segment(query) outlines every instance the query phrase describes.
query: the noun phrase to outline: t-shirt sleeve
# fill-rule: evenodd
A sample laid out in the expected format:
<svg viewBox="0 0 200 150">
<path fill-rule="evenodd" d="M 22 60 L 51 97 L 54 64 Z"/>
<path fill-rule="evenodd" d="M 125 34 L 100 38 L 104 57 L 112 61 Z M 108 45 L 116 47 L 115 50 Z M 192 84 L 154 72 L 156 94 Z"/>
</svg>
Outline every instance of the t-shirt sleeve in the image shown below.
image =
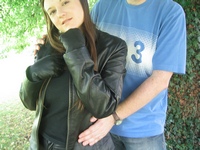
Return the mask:
<svg viewBox="0 0 200 150">
<path fill-rule="evenodd" d="M 164 18 L 163 23 L 160 28 L 160 35 L 158 35 L 158 39 L 156 47 L 156 51 L 153 57 L 153 70 L 163 70 L 172 72 L 180 74 L 184 74 L 186 70 L 186 25 L 185 14 L 182 8 L 178 5 L 176 5 L 176 7 L 170 11 L 168 15 Z"/>
<path fill-rule="evenodd" d="M 96 25 L 97 21 L 98 12 L 99 8 L 98 10 L 99 6 L 99 1 L 97 2 L 96 3 L 93 7 L 90 13 L 91 17 L 91 18 L 94 24 L 95 23 Z"/>
</svg>

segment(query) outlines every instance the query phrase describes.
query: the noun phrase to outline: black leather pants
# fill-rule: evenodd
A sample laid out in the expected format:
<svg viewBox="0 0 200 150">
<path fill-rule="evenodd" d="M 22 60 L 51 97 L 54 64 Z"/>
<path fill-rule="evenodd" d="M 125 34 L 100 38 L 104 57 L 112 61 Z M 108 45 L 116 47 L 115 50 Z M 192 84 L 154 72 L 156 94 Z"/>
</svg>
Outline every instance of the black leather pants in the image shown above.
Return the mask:
<svg viewBox="0 0 200 150">
<path fill-rule="evenodd" d="M 83 145 L 77 142 L 75 144 L 73 150 L 115 150 L 115 148 L 112 140 L 109 133 L 105 137 L 96 144 L 92 146 L 81 146 Z M 39 150 L 66 150 L 65 146 L 53 143 L 50 141 L 46 139 L 40 137 L 40 146 Z"/>
<path fill-rule="evenodd" d="M 62 145 L 56 144 L 44 138 L 40 137 L 40 145 L 39 150 L 65 150 L 65 147 Z"/>
</svg>

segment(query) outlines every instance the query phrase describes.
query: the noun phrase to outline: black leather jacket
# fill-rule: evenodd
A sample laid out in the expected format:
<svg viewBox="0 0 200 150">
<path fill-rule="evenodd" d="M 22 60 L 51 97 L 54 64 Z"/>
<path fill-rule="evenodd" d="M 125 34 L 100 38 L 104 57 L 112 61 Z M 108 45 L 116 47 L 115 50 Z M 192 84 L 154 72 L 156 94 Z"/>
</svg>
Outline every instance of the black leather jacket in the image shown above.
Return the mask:
<svg viewBox="0 0 200 150">
<path fill-rule="evenodd" d="M 87 47 L 83 47 L 78 49 L 68 50 L 68 53 L 65 58 L 64 58 L 68 66 L 71 76 L 69 87 L 70 98 L 69 103 L 68 120 L 67 133 L 66 150 L 73 150 L 79 134 L 90 126 L 90 122 L 89 120 L 93 115 L 97 118 L 101 118 L 106 117 L 112 114 L 115 110 L 120 99 L 123 85 L 123 80 L 126 72 L 125 67 L 127 51 L 127 47 L 125 42 L 119 38 L 110 35 L 104 32 L 97 30 L 97 37 L 96 44 L 98 59 L 98 71 L 97 73 L 93 71 L 94 64 L 90 57 Z M 20 97 L 22 102 L 26 108 L 32 110 L 36 110 L 36 119 L 37 121 L 33 124 L 33 128 L 31 138 L 31 149 L 38 150 L 38 130 L 42 113 L 42 106 L 40 109 L 37 105 L 39 104 L 38 99 L 39 92 L 43 83 L 44 82 L 30 82 L 27 78 L 21 83 L 20 93 Z M 75 107 L 72 107 L 77 100 L 81 100 L 84 106 L 83 111 Z M 38 58 L 42 58 L 46 53 L 38 53 Z"/>
</svg>

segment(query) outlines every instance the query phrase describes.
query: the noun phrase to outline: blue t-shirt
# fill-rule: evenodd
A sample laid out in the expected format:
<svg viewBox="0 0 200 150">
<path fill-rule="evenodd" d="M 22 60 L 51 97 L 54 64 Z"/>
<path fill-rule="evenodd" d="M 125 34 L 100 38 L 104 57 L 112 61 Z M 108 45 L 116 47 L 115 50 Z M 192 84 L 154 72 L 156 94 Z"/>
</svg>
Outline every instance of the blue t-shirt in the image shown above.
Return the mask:
<svg viewBox="0 0 200 150">
<path fill-rule="evenodd" d="M 122 96 L 122 100 L 126 99 L 127 97 L 151 75 L 153 70 L 162 70 L 181 74 L 185 74 L 186 60 L 186 29 L 185 14 L 181 6 L 172 0 L 146 0 L 146 2 L 140 5 L 136 6 L 128 4 L 126 0 L 99 0 L 93 8 L 91 12 L 91 16 L 94 22 L 100 30 L 102 30 L 114 35 L 120 37 L 126 41 L 128 46 L 127 64 L 126 65 L 127 72 L 125 78 Z M 168 96 L 167 89 L 161 92 L 149 103 L 135 113 L 123 120 L 122 124 L 118 126 L 114 126 L 111 131 L 111 133 L 127 137 L 145 137 L 157 135 L 163 133 L 166 118 L 167 104 L 167 94 Z"/>
</svg>

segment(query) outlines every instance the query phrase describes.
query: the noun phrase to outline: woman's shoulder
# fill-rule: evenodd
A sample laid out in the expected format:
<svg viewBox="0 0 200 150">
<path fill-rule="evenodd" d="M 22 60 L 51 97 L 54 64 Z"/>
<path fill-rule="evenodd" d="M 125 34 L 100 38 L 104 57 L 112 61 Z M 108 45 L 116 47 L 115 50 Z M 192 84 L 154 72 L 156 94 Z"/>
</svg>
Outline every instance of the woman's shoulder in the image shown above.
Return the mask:
<svg viewBox="0 0 200 150">
<path fill-rule="evenodd" d="M 125 58 L 127 54 L 127 45 L 125 41 L 118 37 L 110 34 L 109 33 L 98 30 L 97 33 L 96 47 L 98 55 L 99 56 L 107 56 L 103 58 L 102 57 L 98 57 L 101 58 L 103 60 L 107 57 L 109 57 L 113 55 L 119 56 L 119 57 L 123 55 Z"/>
<path fill-rule="evenodd" d="M 122 39 L 116 36 L 110 34 L 106 32 L 99 30 L 97 30 L 97 38 L 96 42 L 99 46 L 100 43 L 103 47 L 103 45 L 107 46 L 111 45 L 109 46 L 114 45 L 112 46 L 126 45 L 126 42 Z"/>
<path fill-rule="evenodd" d="M 45 42 L 45 44 L 40 46 L 40 49 L 37 53 L 37 58 L 36 59 L 38 60 L 48 55 L 50 55 L 56 52 L 56 51 L 51 45 L 48 41 L 46 44 Z"/>
</svg>

